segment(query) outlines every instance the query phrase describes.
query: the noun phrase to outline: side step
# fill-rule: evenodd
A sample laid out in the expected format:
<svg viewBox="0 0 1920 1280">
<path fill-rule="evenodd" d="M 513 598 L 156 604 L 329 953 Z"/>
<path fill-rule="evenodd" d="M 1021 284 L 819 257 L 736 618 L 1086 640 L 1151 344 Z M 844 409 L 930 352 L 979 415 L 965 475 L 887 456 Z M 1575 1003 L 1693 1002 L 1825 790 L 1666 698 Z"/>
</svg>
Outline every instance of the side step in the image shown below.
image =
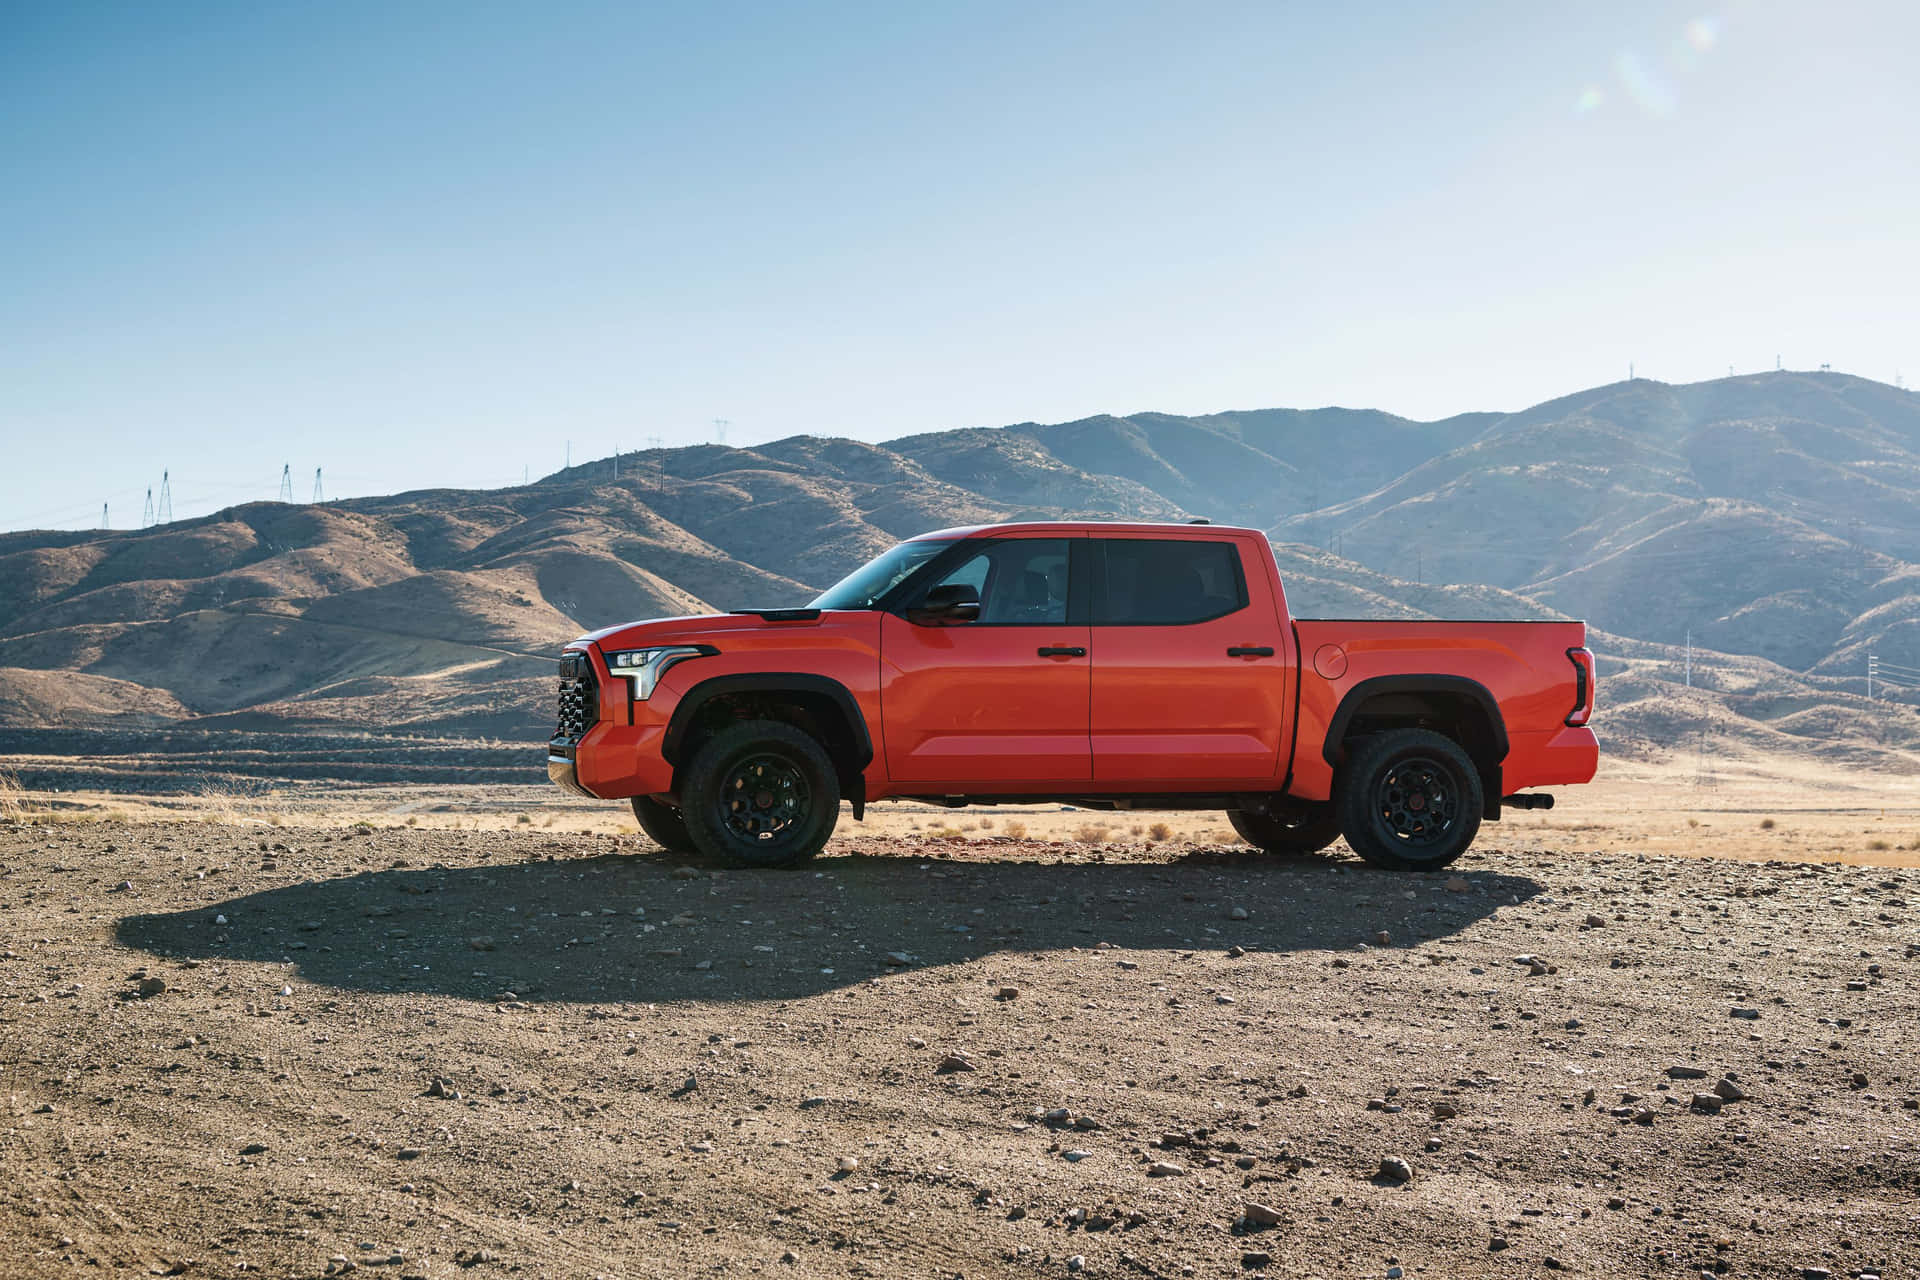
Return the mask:
<svg viewBox="0 0 1920 1280">
<path fill-rule="evenodd" d="M 1552 794 L 1537 793 L 1535 794 L 1517 794 L 1504 797 L 1501 801 L 1502 806 L 1517 809 L 1530 809 L 1549 810 L 1554 807 L 1555 798 Z"/>
</svg>

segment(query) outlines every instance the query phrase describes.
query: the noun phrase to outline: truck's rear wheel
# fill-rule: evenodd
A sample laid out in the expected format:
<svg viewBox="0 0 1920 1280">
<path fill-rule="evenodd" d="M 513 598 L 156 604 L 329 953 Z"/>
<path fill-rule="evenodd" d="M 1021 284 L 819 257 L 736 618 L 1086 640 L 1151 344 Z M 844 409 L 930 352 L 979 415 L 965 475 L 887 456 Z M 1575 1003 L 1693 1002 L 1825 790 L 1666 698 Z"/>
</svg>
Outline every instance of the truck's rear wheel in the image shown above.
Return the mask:
<svg viewBox="0 0 1920 1280">
<path fill-rule="evenodd" d="M 791 865 L 813 857 L 830 837 L 839 816 L 840 789 L 833 763 L 821 745 L 806 733 L 781 721 L 760 720 L 740 722 L 720 731 L 699 748 L 688 765 L 680 791 L 683 821 L 697 850 L 736 867 L 770 867 Z"/>
<path fill-rule="evenodd" d="M 1457 742 L 1432 731 L 1399 728 L 1360 740 L 1338 780 L 1334 802 L 1344 836 L 1355 852 L 1372 865 L 1398 870 L 1433 870 L 1451 863 L 1471 844 L 1481 822 L 1483 795 L 1478 769 Z"/>
<path fill-rule="evenodd" d="M 632 808 L 639 825 L 646 835 L 664 850 L 677 853 L 691 853 L 697 851 L 680 810 L 647 796 L 634 796 L 631 801 Z"/>
<path fill-rule="evenodd" d="M 1228 810 L 1227 817 L 1235 831 L 1250 844 L 1267 852 L 1279 855 L 1303 855 L 1320 851 L 1335 842 L 1342 834 L 1338 817 L 1332 804 L 1317 804 L 1284 813 L 1259 814 L 1241 810 Z"/>
</svg>

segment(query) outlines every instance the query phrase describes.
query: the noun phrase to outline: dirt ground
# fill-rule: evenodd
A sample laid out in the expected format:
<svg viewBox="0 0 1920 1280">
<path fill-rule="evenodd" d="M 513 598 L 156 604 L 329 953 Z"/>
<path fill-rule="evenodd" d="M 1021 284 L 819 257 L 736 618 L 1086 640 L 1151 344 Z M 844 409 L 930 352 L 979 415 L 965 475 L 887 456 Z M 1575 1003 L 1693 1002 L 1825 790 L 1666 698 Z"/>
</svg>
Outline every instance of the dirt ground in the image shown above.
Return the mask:
<svg viewBox="0 0 1920 1280">
<path fill-rule="evenodd" d="M 617 812 L 507 788 L 412 796 L 368 789 L 227 798 L 218 814 L 86 803 L 0 825 L 0 1277 L 84 1274 L 658 1277 L 758 1273 L 799 1277 L 1632 1276 L 1912 1276 L 1920 1262 L 1920 927 L 1920 796 L 1913 780 L 1729 770 L 1707 781 L 1671 768 L 1572 792 L 1555 812 L 1511 815 L 1448 873 L 1379 874 L 1343 852 L 1283 862 L 1232 843 L 1218 815 L 902 809 L 843 833 L 805 870 L 729 873 L 658 853 Z"/>
</svg>

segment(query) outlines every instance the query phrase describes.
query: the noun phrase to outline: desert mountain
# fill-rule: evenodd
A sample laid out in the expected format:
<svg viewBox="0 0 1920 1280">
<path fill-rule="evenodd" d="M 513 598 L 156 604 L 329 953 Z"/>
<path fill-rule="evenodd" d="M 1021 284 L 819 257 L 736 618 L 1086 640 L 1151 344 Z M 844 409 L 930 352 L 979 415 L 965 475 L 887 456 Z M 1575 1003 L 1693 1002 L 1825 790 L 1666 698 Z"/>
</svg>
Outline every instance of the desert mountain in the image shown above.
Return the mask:
<svg viewBox="0 0 1920 1280">
<path fill-rule="evenodd" d="M 745 450 L 706 446 L 599 459 L 511 490 L 425 491 L 312 506 L 260 502 L 141 531 L 0 533 L 0 726 L 19 733 L 84 726 L 250 732 L 296 729 L 537 740 L 546 727 L 552 653 L 579 631 L 632 618 L 801 602 L 892 541 L 936 527 L 1063 514 L 1228 521 L 1271 531 L 1297 613 L 1343 616 L 1587 617 L 1612 668 L 1610 741 L 1656 749 L 1718 714 L 1725 735 L 1819 750 L 1908 751 L 1920 716 L 1858 698 L 1869 651 L 1891 666 L 1884 698 L 1920 703 L 1897 673 L 1920 667 L 1920 397 L 1847 375 L 1773 373 L 1678 387 L 1640 380 L 1585 391 L 1513 414 L 1477 413 L 1424 424 L 1365 409 L 1267 410 L 1185 417 L 1157 413 L 939 432 L 878 444 L 800 436 Z M 1680 645 L 1692 634 L 1703 687 L 1675 694 Z"/>
</svg>

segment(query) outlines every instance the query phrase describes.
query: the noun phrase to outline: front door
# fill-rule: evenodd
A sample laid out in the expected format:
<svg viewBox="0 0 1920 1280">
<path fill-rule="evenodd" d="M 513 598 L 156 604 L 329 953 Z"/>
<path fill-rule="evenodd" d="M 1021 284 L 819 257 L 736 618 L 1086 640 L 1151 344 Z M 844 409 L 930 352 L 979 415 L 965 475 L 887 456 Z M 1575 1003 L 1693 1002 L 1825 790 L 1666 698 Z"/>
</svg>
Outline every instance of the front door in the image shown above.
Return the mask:
<svg viewBox="0 0 1920 1280">
<path fill-rule="evenodd" d="M 1085 537 L 979 538 L 974 551 L 928 588 L 963 583 L 979 591 L 978 620 L 929 625 L 892 613 L 881 621 L 882 713 L 888 771 L 894 784 L 926 784 L 942 793 L 987 792 L 1014 794 L 1089 781 L 1093 776 L 1089 741 L 1090 631 L 1075 583 L 1075 545 L 1084 550 Z"/>
</svg>

